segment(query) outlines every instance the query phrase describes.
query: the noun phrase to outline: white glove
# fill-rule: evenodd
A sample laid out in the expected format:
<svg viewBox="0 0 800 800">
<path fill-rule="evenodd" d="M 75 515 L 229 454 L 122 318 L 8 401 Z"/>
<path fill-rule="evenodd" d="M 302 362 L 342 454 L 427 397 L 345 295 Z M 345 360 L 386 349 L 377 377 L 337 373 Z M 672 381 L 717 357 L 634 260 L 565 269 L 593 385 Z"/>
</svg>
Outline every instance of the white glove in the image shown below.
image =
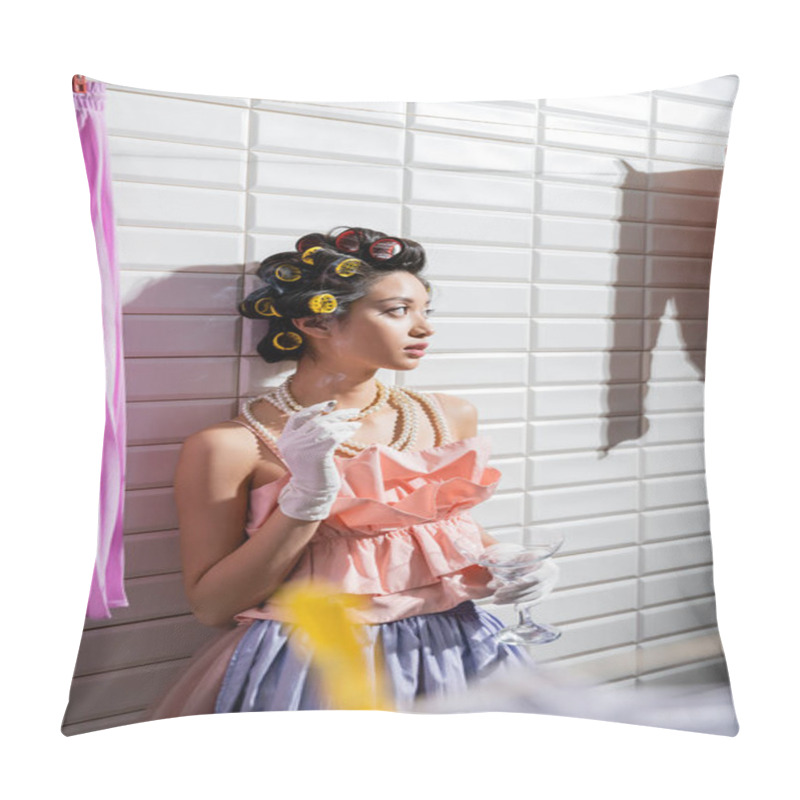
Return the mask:
<svg viewBox="0 0 800 800">
<path fill-rule="evenodd" d="M 335 401 L 324 401 L 295 412 L 291 414 L 277 442 L 279 450 L 291 473 L 290 480 L 279 494 L 278 503 L 283 513 L 292 518 L 310 521 L 322 520 L 328 516 L 341 487 L 341 478 L 334 460 L 334 453 L 339 444 L 350 437 L 362 424 L 357 420 L 348 422 L 346 417 L 353 417 L 360 409 L 338 409 L 322 416 L 322 412 L 330 408 Z"/>
<path fill-rule="evenodd" d="M 540 601 L 552 591 L 558 579 L 560 571 L 558 566 L 550 558 L 537 562 L 535 555 L 524 549 L 521 545 L 507 544 L 491 545 L 491 558 L 487 567 L 493 578 L 486 586 L 496 592 L 489 598 L 489 602 L 497 605 L 514 604 L 527 605 Z"/>
</svg>

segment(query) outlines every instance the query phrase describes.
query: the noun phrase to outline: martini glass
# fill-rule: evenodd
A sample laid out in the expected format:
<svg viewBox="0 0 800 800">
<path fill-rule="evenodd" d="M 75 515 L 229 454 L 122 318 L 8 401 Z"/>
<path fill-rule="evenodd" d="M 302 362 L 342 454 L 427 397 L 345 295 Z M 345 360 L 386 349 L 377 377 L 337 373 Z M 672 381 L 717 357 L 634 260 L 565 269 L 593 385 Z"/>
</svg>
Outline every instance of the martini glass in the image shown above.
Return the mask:
<svg viewBox="0 0 800 800">
<path fill-rule="evenodd" d="M 527 576 L 540 564 L 555 554 L 564 542 L 563 534 L 554 530 L 534 530 L 529 535 L 527 544 L 496 543 L 477 553 L 473 542 L 460 542 L 457 546 L 463 555 L 473 558 L 481 566 L 485 567 L 500 584 L 512 584 Z M 498 641 L 510 644 L 544 644 L 558 639 L 561 635 L 561 631 L 550 625 L 535 622 L 530 616 L 529 609 L 540 601 L 536 599 L 516 603 L 514 607 L 517 615 L 517 623 L 502 629 L 495 634 Z"/>
</svg>

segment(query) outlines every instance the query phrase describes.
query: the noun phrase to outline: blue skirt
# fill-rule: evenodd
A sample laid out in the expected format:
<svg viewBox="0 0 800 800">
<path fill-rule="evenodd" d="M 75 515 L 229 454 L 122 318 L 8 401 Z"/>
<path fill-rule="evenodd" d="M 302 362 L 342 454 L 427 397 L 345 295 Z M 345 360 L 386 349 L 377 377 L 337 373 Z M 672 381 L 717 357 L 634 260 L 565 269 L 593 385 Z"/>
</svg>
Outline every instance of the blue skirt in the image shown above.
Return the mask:
<svg viewBox="0 0 800 800">
<path fill-rule="evenodd" d="M 377 648 L 386 673 L 384 682 L 397 711 L 411 710 L 416 699 L 458 693 L 502 668 L 533 664 L 532 659 L 518 647 L 497 642 L 493 634 L 505 626 L 498 618 L 468 600 L 447 611 L 409 617 L 390 622 L 364 626 L 370 649 Z M 262 711 L 331 709 L 320 693 L 310 656 L 304 648 L 291 646 L 298 630 L 291 625 L 273 620 L 255 620 L 241 639 L 228 665 L 215 705 L 215 713 Z"/>
</svg>

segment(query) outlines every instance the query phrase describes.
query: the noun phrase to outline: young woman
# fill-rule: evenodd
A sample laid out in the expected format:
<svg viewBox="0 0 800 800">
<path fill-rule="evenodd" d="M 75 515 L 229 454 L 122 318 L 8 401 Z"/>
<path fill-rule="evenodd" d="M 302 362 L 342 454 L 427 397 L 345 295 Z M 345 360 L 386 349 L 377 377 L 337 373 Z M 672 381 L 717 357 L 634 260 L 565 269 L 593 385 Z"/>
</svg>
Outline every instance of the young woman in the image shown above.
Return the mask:
<svg viewBox="0 0 800 800">
<path fill-rule="evenodd" d="M 398 710 L 410 709 L 419 696 L 458 691 L 504 666 L 527 661 L 526 654 L 493 638 L 503 623 L 472 601 L 492 595 L 497 585 L 489 572 L 461 553 L 465 544 L 479 549 L 494 541 L 472 518 L 468 510 L 492 495 L 502 475 L 488 464 L 489 442 L 477 433 L 477 409 L 466 400 L 447 394 L 426 394 L 384 384 L 375 377 L 379 369 L 407 372 L 417 368 L 434 333 L 430 318 L 430 284 L 420 274 L 425 264 L 424 248 L 414 242 L 359 227 L 300 237 L 295 250 L 268 257 L 257 272 L 264 284 L 239 305 L 241 315 L 268 322 L 268 331 L 256 349 L 267 362 L 296 361 L 296 370 L 279 386 L 244 404 L 241 416 L 193 434 L 183 444 L 175 480 L 185 587 L 195 617 L 210 626 L 235 626 L 198 657 L 151 717 L 209 712 L 330 708 L 315 682 L 313 659 L 293 645 L 294 627 L 275 593 L 286 581 L 318 578 L 365 603 L 359 614 L 371 663 L 382 663 L 393 703 Z M 497 592 L 494 602 L 510 602 L 548 592 L 555 577 L 540 570 Z"/>
</svg>

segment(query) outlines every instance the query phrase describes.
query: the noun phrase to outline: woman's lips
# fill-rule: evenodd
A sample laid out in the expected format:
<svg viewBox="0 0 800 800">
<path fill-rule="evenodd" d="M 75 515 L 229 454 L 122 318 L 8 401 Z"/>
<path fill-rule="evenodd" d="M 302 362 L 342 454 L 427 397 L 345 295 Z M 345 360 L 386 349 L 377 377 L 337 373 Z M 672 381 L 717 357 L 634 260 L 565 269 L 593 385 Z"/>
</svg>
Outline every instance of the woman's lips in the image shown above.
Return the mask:
<svg viewBox="0 0 800 800">
<path fill-rule="evenodd" d="M 406 347 L 405 350 L 408 354 L 413 355 L 420 357 L 424 355 L 428 345 L 424 344 L 422 345 L 417 345 Z"/>
</svg>

